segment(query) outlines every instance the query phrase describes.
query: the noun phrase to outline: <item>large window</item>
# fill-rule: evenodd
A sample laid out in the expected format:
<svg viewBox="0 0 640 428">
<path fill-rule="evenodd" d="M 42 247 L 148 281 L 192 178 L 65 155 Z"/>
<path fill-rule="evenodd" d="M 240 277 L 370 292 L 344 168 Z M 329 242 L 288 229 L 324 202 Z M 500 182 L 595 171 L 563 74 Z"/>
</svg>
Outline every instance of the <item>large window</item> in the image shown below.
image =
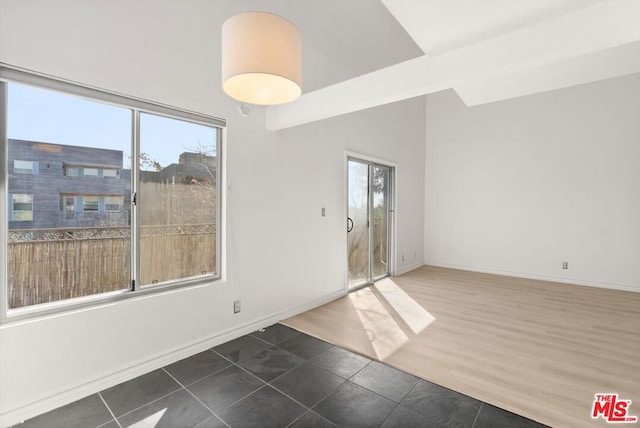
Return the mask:
<svg viewBox="0 0 640 428">
<path fill-rule="evenodd" d="M 140 277 L 142 285 L 157 284 L 185 277 L 215 273 L 217 269 L 216 258 L 217 164 L 216 148 L 217 132 L 214 128 L 145 113 L 140 115 L 140 157 L 145 160 L 141 166 L 139 189 L 139 219 L 143 236 L 140 249 Z M 175 142 L 179 150 L 170 152 L 157 143 L 161 136 Z M 189 134 L 194 138 L 183 138 Z"/>
<path fill-rule="evenodd" d="M 219 198 L 221 130 L 225 121 L 30 75 L 14 70 L 0 69 L 0 106 L 7 105 L 0 113 L 1 149 L 0 170 L 9 180 L 0 180 L 6 204 L 0 203 L 7 232 L 0 235 L 0 295 L 2 299 L 2 319 L 18 319 L 26 316 L 166 289 L 210 281 L 220 277 Z"/>
</svg>

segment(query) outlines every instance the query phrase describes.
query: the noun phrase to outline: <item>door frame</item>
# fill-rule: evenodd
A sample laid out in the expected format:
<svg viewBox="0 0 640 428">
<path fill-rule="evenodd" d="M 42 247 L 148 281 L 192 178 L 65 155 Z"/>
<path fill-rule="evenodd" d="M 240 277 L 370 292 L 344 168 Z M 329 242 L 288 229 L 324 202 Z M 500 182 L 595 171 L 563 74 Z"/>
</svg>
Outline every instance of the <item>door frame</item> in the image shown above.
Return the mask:
<svg viewBox="0 0 640 428">
<path fill-rule="evenodd" d="M 390 169 L 390 183 L 389 187 L 390 191 L 389 204 L 390 204 L 388 230 L 388 264 L 389 276 L 394 276 L 396 272 L 396 204 L 397 194 L 396 190 L 397 164 L 393 162 L 357 152 L 346 150 L 344 158 L 344 192 L 343 196 L 344 210 L 344 256 L 343 258 L 345 265 L 344 286 L 345 294 L 369 286 L 373 282 L 368 282 L 356 287 L 349 288 L 349 256 L 348 235 L 346 231 L 349 208 L 348 200 L 349 194 L 349 160 L 361 161 L 365 163 L 373 163 Z"/>
</svg>

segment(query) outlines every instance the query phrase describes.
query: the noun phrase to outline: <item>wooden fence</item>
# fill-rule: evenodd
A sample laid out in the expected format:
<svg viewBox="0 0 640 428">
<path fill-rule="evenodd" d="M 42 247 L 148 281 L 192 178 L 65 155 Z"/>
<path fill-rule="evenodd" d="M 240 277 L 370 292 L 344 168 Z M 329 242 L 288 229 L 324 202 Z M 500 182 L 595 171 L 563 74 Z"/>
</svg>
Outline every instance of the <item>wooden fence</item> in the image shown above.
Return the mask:
<svg viewBox="0 0 640 428">
<path fill-rule="evenodd" d="M 8 259 L 8 290 L 9 308 L 16 308 L 113 291 L 130 289 L 131 279 L 131 241 L 129 228 L 93 228 L 89 229 L 9 230 Z M 156 226 L 143 226 L 140 242 L 140 284 L 146 285 L 208 273 L 216 272 L 216 241 L 215 224 L 202 225 Z"/>
</svg>

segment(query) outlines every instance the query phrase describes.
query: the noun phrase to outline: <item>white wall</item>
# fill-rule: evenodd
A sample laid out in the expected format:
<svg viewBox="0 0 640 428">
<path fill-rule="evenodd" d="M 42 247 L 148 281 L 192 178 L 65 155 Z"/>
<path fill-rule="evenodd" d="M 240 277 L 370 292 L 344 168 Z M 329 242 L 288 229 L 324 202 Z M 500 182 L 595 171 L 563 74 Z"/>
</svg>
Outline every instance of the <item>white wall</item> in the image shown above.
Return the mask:
<svg viewBox="0 0 640 428">
<path fill-rule="evenodd" d="M 425 100 L 416 99 L 276 133 L 264 131 L 264 110 L 256 107 L 248 118 L 239 116 L 237 104 L 220 93 L 217 33 L 223 20 L 216 8 L 224 3 L 197 2 L 207 13 L 180 13 L 179 2 L 118 2 L 110 2 L 6 2 L 0 6 L 0 61 L 55 76 L 228 119 L 225 171 L 228 187 L 226 206 L 226 279 L 208 285 L 139 298 L 70 313 L 0 326 L 0 427 L 31 416 L 270 323 L 310 306 L 343 294 L 346 274 L 345 201 L 345 151 L 355 151 L 394 163 L 398 165 L 397 245 L 399 254 L 411 254 L 397 269 L 406 269 L 424 260 L 423 247 Z M 232 315 L 232 300 L 242 299 L 242 313 Z M 321 217 L 321 206 L 326 208 L 327 217 Z"/>
<path fill-rule="evenodd" d="M 628 76 L 467 109 L 452 90 L 427 96 L 425 232 L 425 263 L 436 265 L 640 291 L 640 122 L 640 74 Z M 569 270 L 561 269 L 563 261 L 569 261 Z"/>
</svg>

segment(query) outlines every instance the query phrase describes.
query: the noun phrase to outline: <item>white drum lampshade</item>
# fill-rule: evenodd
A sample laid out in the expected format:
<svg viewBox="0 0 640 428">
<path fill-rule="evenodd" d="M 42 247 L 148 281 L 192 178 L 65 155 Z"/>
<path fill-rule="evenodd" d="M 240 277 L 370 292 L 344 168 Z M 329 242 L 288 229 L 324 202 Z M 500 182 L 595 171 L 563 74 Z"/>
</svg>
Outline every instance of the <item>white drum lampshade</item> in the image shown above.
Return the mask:
<svg viewBox="0 0 640 428">
<path fill-rule="evenodd" d="M 222 85 L 224 92 L 233 98 L 243 102 L 259 105 L 273 105 L 287 103 L 299 97 L 301 93 L 301 39 L 299 31 L 291 22 L 274 14 L 259 12 L 251 12 L 234 16 L 226 20 L 222 27 Z"/>
</svg>

